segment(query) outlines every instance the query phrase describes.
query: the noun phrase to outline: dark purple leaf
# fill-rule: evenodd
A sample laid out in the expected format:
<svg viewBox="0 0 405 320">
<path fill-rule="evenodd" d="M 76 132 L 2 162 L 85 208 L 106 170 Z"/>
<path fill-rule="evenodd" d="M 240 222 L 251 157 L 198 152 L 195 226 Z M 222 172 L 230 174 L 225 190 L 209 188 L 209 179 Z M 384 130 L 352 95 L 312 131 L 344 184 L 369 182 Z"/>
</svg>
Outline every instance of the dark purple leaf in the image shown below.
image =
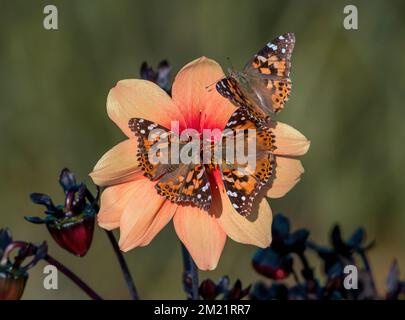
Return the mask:
<svg viewBox="0 0 405 320">
<path fill-rule="evenodd" d="M 2 253 L 5 248 L 12 242 L 12 236 L 10 230 L 7 228 L 3 229 L 0 229 L 0 258 L 1 260 Z"/>
<path fill-rule="evenodd" d="M 285 238 L 289 235 L 290 228 L 290 224 L 288 219 L 284 216 L 281 214 L 276 214 L 273 220 L 272 227 L 272 231 L 273 241 L 278 241 Z"/>
<path fill-rule="evenodd" d="M 36 224 L 42 224 L 46 223 L 46 220 L 42 218 L 38 217 L 28 216 L 26 216 L 23 218 L 29 222 Z"/>
<path fill-rule="evenodd" d="M 347 245 L 353 248 L 360 248 L 361 244 L 365 238 L 365 230 L 362 228 L 358 228 L 353 234 L 349 240 L 347 241 Z"/>
<path fill-rule="evenodd" d="M 48 212 L 52 212 L 57 211 L 57 209 L 53 203 L 51 199 L 48 195 L 41 193 L 31 193 L 30 197 L 32 202 L 36 204 L 45 205 L 47 209 Z"/>
<path fill-rule="evenodd" d="M 230 280 L 228 276 L 224 276 L 220 278 L 217 285 L 217 289 L 219 293 L 223 293 L 229 289 L 230 284 Z"/>
<path fill-rule="evenodd" d="M 149 81 L 156 82 L 156 75 L 152 68 L 153 67 L 148 66 L 147 62 L 143 62 L 141 65 L 140 70 L 140 75 L 141 79 L 147 80 Z"/>
<path fill-rule="evenodd" d="M 68 169 L 66 168 L 62 170 L 59 177 L 59 182 L 63 189 L 64 189 L 65 193 L 70 190 L 76 187 L 76 180 L 74 174 Z"/>
<path fill-rule="evenodd" d="M 171 86 L 170 81 L 170 76 L 171 68 L 167 60 L 164 60 L 159 63 L 158 68 L 157 77 L 156 81 L 159 86 L 160 87 L 166 91 L 170 91 Z"/>
<path fill-rule="evenodd" d="M 309 235 L 309 231 L 305 229 L 301 229 L 296 231 L 287 238 L 284 242 L 287 247 L 289 252 L 301 253 L 302 252 L 306 249 L 306 241 Z"/>
<path fill-rule="evenodd" d="M 395 259 L 392 264 L 387 278 L 387 297 L 390 299 L 396 299 L 397 296 L 400 288 L 399 289 L 400 279 L 400 272 L 398 263 L 396 259 Z"/>
</svg>

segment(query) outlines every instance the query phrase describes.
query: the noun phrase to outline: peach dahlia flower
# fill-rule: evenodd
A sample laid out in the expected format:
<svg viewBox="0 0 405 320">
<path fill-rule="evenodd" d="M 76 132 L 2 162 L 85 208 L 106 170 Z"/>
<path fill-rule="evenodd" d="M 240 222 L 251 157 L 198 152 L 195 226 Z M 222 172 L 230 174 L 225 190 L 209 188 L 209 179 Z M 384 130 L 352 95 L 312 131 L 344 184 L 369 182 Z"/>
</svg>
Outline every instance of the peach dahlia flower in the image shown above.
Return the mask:
<svg viewBox="0 0 405 320">
<path fill-rule="evenodd" d="M 176 233 L 188 250 L 198 267 L 203 270 L 211 270 L 216 268 L 227 237 L 241 243 L 254 245 L 260 247 L 267 247 L 271 242 L 271 231 L 272 213 L 266 197 L 262 199 L 256 210 L 247 218 L 238 214 L 232 206 L 224 190 L 222 179 L 219 171 L 215 171 L 210 178 L 213 199 L 209 212 L 192 206 L 172 203 L 159 195 L 154 187 L 156 183 L 143 176 L 136 159 L 137 147 L 137 140 L 128 126 L 129 119 L 134 117 L 147 119 L 170 129 L 171 120 L 179 121 L 181 130 L 188 128 L 201 129 L 223 129 L 235 108 L 229 101 L 221 96 L 214 90 L 207 90 L 206 86 L 215 82 L 225 74 L 215 61 L 202 57 L 184 66 L 173 81 L 172 98 L 154 83 L 143 80 L 121 80 L 110 92 L 107 99 L 107 111 L 110 118 L 123 132 L 127 138 L 103 155 L 89 175 L 97 185 L 106 187 L 101 197 L 101 207 L 98 217 L 98 222 L 101 227 L 109 230 L 120 228 L 119 244 L 122 251 L 127 251 L 136 247 L 147 245 L 172 218 Z M 309 141 L 299 132 L 286 124 L 275 122 L 274 130 L 276 150 L 276 175 L 266 196 L 273 198 L 282 197 L 300 180 L 300 176 L 304 171 L 300 161 L 293 157 L 305 154 L 309 146 Z"/>
</svg>

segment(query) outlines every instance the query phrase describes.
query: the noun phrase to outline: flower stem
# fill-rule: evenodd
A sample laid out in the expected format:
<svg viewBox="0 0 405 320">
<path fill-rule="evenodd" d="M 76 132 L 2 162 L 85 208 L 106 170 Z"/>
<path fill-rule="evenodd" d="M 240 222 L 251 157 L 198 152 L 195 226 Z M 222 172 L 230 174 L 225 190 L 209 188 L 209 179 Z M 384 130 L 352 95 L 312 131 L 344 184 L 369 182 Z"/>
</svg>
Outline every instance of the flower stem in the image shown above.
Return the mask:
<svg viewBox="0 0 405 320">
<path fill-rule="evenodd" d="M 132 277 L 130 273 L 129 269 L 121 251 L 120 250 L 118 244 L 112 231 L 106 230 L 105 230 L 108 237 L 110 241 L 115 253 L 122 271 L 124 277 L 128 287 L 131 296 L 133 300 L 139 300 L 139 296 Z"/>
<path fill-rule="evenodd" d="M 94 300 L 103 300 L 95 291 L 88 286 L 85 282 L 69 269 L 64 265 L 54 258 L 48 254 L 46 254 L 44 258 L 45 261 L 54 266 L 72 281 L 85 292 L 88 296 Z"/>
<path fill-rule="evenodd" d="M 112 246 L 119 263 L 122 272 L 127 285 L 128 289 L 133 300 L 139 300 L 139 296 L 135 285 L 127 264 L 120 249 L 118 244 L 112 231 L 108 230 L 105 230 L 108 238 Z M 86 195 L 88 199 L 93 205 L 95 212 L 99 212 L 100 208 L 98 203 L 100 192 L 100 187 L 97 190 L 97 195 L 95 198 L 92 194 L 87 188 L 86 191 Z"/>
<path fill-rule="evenodd" d="M 303 252 L 299 253 L 298 252 L 298 257 L 299 257 L 303 265 L 302 274 L 306 281 L 310 280 L 314 280 L 313 271 L 311 267 L 310 267 L 307 259 Z"/>
<path fill-rule="evenodd" d="M 199 300 L 199 291 L 198 293 L 199 288 L 198 271 L 196 266 L 191 256 L 185 246 L 181 244 L 183 260 L 183 285 L 184 289 L 187 294 L 189 300 Z"/>
</svg>

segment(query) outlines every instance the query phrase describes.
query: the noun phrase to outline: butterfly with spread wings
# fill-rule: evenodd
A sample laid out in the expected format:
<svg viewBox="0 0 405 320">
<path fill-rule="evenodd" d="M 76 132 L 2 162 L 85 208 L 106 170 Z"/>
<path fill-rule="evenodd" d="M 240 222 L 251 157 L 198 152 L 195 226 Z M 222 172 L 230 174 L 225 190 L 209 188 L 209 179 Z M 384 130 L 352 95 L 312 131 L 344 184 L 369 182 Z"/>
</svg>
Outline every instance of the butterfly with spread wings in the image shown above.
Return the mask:
<svg viewBox="0 0 405 320">
<path fill-rule="evenodd" d="M 291 68 L 291 57 L 295 42 L 295 37 L 293 33 L 286 33 L 278 37 L 269 43 L 262 49 L 247 63 L 242 72 L 231 72 L 229 76 L 217 82 L 216 87 L 217 91 L 223 96 L 231 101 L 234 105 L 247 107 L 253 113 L 260 117 L 265 118 L 280 111 L 288 100 L 291 89 L 291 81 L 289 77 Z"/>
<path fill-rule="evenodd" d="M 227 145 L 235 146 L 244 145 L 243 155 L 247 155 L 248 161 L 239 162 L 237 155 L 230 162 L 228 157 L 224 157 L 219 165 L 225 189 L 232 205 L 240 214 L 246 216 L 251 213 L 254 201 L 262 189 L 271 182 L 274 175 L 274 135 L 264 119 L 259 119 L 246 108 L 242 107 L 234 112 L 225 127 L 223 136 L 222 147 L 225 153 L 229 149 Z M 247 148 L 248 144 L 256 146 L 253 153 Z M 252 129 L 253 135 L 248 134 Z"/>
<path fill-rule="evenodd" d="M 210 160 L 208 164 L 195 162 L 185 163 L 173 161 L 171 150 L 176 149 L 181 153 L 190 141 L 186 139 L 182 140 L 176 134 L 157 124 L 141 118 L 132 118 L 129 122 L 129 126 L 138 138 L 138 151 L 137 158 L 144 175 L 156 183 L 155 187 L 158 193 L 174 203 L 192 204 L 207 211 L 211 208 L 212 194 L 209 176 L 211 170 L 220 169 L 227 194 L 233 206 L 238 213 L 245 216 L 249 215 L 252 209 L 254 200 L 260 191 L 270 180 L 273 175 L 273 158 L 272 154 L 274 138 L 269 128 L 266 127 L 263 121 L 259 121 L 246 108 L 238 108 L 227 122 L 220 145 L 221 155 L 225 155 L 225 148 L 231 144 L 237 142 L 248 143 L 248 139 L 255 139 L 256 151 L 253 155 L 255 162 L 238 163 L 234 161 L 228 161 L 221 156 L 219 160 Z M 253 137 L 247 134 L 249 129 L 256 130 L 257 134 Z M 155 161 L 160 159 L 169 159 L 169 161 Z"/>
<path fill-rule="evenodd" d="M 183 139 L 175 133 L 157 124 L 141 118 L 131 118 L 128 125 L 138 138 L 138 148 L 137 159 L 140 167 L 146 177 L 153 181 L 157 181 L 156 187 L 158 194 L 175 203 L 179 202 L 187 204 L 193 204 L 205 210 L 209 210 L 211 203 L 210 185 L 205 166 L 197 161 L 190 161 L 190 163 L 181 163 L 179 157 L 172 157 L 172 150 L 177 150 L 177 156 L 182 151 L 189 141 L 188 139 Z"/>
</svg>

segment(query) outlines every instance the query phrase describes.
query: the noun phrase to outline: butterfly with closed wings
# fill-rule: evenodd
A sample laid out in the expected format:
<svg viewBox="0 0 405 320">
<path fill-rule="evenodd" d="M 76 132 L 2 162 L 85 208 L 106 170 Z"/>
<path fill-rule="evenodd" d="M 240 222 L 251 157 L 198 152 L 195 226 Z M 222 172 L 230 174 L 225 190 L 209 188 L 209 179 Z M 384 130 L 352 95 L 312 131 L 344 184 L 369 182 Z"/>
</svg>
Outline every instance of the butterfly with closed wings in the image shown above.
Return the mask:
<svg viewBox="0 0 405 320">
<path fill-rule="evenodd" d="M 237 72 L 231 71 L 230 75 L 216 83 L 216 90 L 223 96 L 228 99 L 235 105 L 239 107 L 243 106 L 249 109 L 253 115 L 254 114 L 261 118 L 265 118 L 280 111 L 288 100 L 291 89 L 291 81 L 289 77 L 291 68 L 291 59 L 292 53 L 295 43 L 295 37 L 293 33 L 286 33 L 278 37 L 269 43 L 263 48 L 247 63 L 242 72 Z"/>
</svg>

